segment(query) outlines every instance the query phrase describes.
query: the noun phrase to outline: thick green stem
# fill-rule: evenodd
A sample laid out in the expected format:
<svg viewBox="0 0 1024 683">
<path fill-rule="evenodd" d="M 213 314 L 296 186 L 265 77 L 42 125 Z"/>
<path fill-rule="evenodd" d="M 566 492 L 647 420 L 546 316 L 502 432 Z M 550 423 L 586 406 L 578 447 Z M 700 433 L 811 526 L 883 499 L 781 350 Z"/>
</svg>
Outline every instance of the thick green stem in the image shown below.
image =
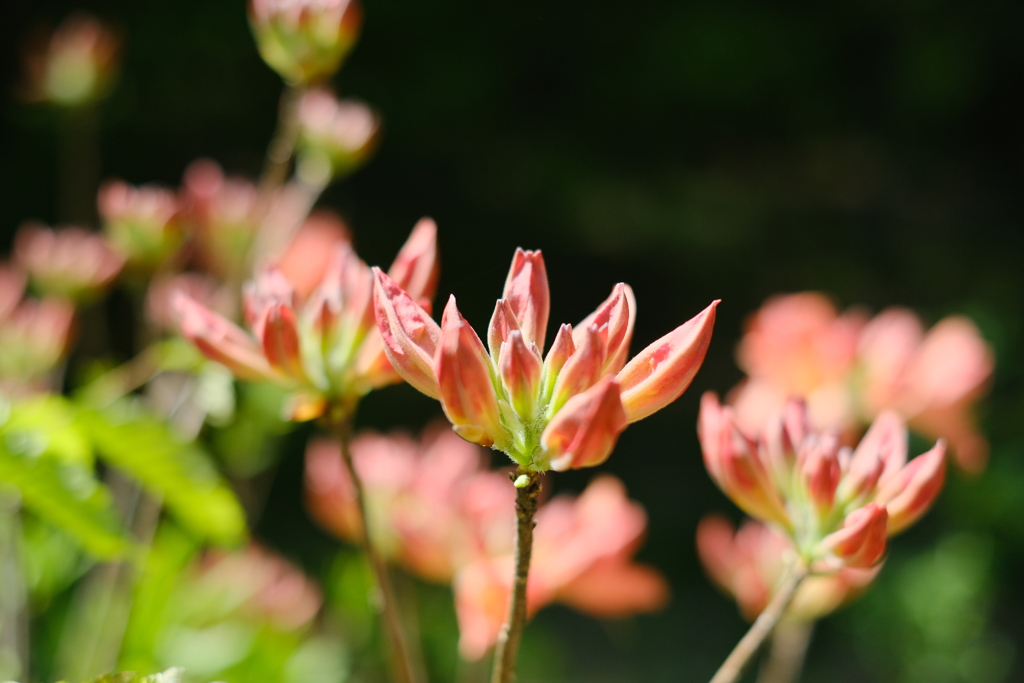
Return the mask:
<svg viewBox="0 0 1024 683">
<path fill-rule="evenodd" d="M 378 606 L 391 652 L 391 664 L 393 677 L 396 683 L 418 683 L 419 679 L 412 665 L 410 653 L 404 634 L 398 609 L 395 590 L 391 581 L 387 565 L 376 549 L 369 530 L 369 519 L 363 485 L 354 465 L 350 449 L 351 431 L 351 418 L 345 417 L 334 421 L 334 427 L 344 464 L 352 481 L 354 493 L 360 514 L 360 519 L 362 527 L 360 540 L 362 548 L 374 574 L 379 592 Z"/>
<path fill-rule="evenodd" d="M 709 683 L 736 683 L 747 664 L 776 626 L 792 600 L 797 589 L 808 574 L 808 569 L 801 563 L 797 563 L 790 569 L 772 600 L 726 659 Z"/>
<path fill-rule="evenodd" d="M 516 505 L 517 528 L 515 554 L 515 572 L 507 619 L 499 633 L 495 648 L 491 683 L 510 683 L 515 680 L 516 661 L 521 637 L 527 618 L 527 588 L 532 549 L 534 527 L 540 489 L 540 474 L 535 472 L 520 473 L 516 481 L 517 492 Z"/>
</svg>

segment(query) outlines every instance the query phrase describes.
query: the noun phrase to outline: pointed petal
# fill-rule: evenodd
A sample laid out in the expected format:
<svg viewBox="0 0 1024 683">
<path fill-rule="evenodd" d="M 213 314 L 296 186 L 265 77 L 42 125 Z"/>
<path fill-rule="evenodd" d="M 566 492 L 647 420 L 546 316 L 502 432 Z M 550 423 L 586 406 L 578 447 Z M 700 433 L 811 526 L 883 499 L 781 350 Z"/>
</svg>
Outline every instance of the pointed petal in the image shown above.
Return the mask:
<svg viewBox="0 0 1024 683">
<path fill-rule="evenodd" d="M 850 465 L 849 477 L 852 483 L 862 485 L 862 480 L 875 469 L 875 461 L 880 459 L 885 464 L 878 483 L 883 484 L 897 475 L 906 463 L 908 438 L 907 429 L 902 418 L 893 411 L 886 411 L 877 416 L 855 450 Z"/>
<path fill-rule="evenodd" d="M 260 340 L 264 355 L 272 367 L 287 375 L 298 378 L 304 378 L 300 354 L 300 341 L 294 311 L 288 306 L 281 304 L 274 304 L 265 308 L 258 323 L 262 334 Z"/>
<path fill-rule="evenodd" d="M 424 299 L 432 300 L 435 294 L 439 275 L 439 262 L 437 250 L 437 225 L 431 218 L 423 218 L 416 224 L 407 240 L 399 252 L 387 274 L 415 300 Z"/>
<path fill-rule="evenodd" d="M 623 283 L 617 283 L 610 296 L 599 307 L 576 326 L 576 335 L 580 335 L 591 325 L 597 326 L 606 350 L 606 355 L 601 373 L 616 373 L 621 370 L 627 359 L 635 322 L 636 308 L 635 298 L 631 288 Z M 579 345 L 579 336 L 573 340 Z"/>
<path fill-rule="evenodd" d="M 871 502 L 866 506 L 854 511 L 847 516 L 841 529 L 826 536 L 822 543 L 824 547 L 843 560 L 845 565 L 852 568 L 869 568 L 878 563 L 884 555 L 886 547 L 888 514 L 885 507 Z"/>
<path fill-rule="evenodd" d="M 525 340 L 536 344 L 538 348 L 543 350 L 550 307 L 550 295 L 546 268 L 540 251 L 526 251 L 517 247 L 504 288 L 503 299 L 508 301 L 522 331 Z"/>
<path fill-rule="evenodd" d="M 172 304 L 182 334 L 198 348 L 205 356 L 227 367 L 239 378 L 252 381 L 277 379 L 276 374 L 267 362 L 253 338 L 240 328 L 181 292 L 175 292 Z"/>
<path fill-rule="evenodd" d="M 542 371 L 542 362 L 537 347 L 524 341 L 520 331 L 511 331 L 508 341 L 501 344 L 498 368 L 513 407 L 519 415 L 528 418 L 532 416 L 537 397 L 538 389 Z"/>
<path fill-rule="evenodd" d="M 928 510 L 944 484 L 946 444 L 941 438 L 930 451 L 915 458 L 890 480 L 882 484 L 876 497 L 877 502 L 886 506 L 889 514 L 889 535 L 898 533 L 917 521 Z"/>
<path fill-rule="evenodd" d="M 423 393 L 434 398 L 440 398 L 437 378 L 434 368 L 434 359 L 441 335 L 441 329 L 410 296 L 377 267 L 371 271 L 375 276 L 374 298 L 377 328 L 380 332 L 386 354 L 396 371 L 410 384 Z"/>
<path fill-rule="evenodd" d="M 497 361 L 502 343 L 508 340 L 509 333 L 513 330 L 520 331 L 519 323 L 508 301 L 504 299 L 498 299 L 488 329 L 488 345 L 492 358 Z"/>
<path fill-rule="evenodd" d="M 808 497 L 815 505 L 822 516 L 827 516 L 831 510 L 835 499 L 835 493 L 841 477 L 841 470 L 838 456 L 839 444 L 837 437 L 830 435 L 807 441 L 800 458 L 800 472 Z"/>
<path fill-rule="evenodd" d="M 689 385 L 704 359 L 711 338 L 715 317 L 717 300 L 702 312 L 672 332 L 650 345 L 628 363 L 617 375 L 622 387 L 622 399 L 630 422 L 635 422 L 659 410 L 678 398 Z"/>
<path fill-rule="evenodd" d="M 574 334 L 576 347 L 559 374 L 554 389 L 548 411 L 548 415 L 554 415 L 570 399 L 594 386 L 600 377 L 605 354 L 600 334 L 596 326 L 592 325 L 581 334 Z"/>
<path fill-rule="evenodd" d="M 441 403 L 446 414 L 458 434 L 467 440 L 487 446 L 497 443 L 502 445 L 506 441 L 492 378 L 493 370 L 489 356 L 476 333 L 460 314 L 453 295 L 449 300 L 442 317 L 441 336 L 435 363 Z"/>
<path fill-rule="evenodd" d="M 573 396 L 548 424 L 542 435 L 542 444 L 551 456 L 551 468 L 558 471 L 599 465 L 609 457 L 620 434 L 628 424 L 619 396 L 618 382 L 607 376 L 584 393 Z"/>
</svg>

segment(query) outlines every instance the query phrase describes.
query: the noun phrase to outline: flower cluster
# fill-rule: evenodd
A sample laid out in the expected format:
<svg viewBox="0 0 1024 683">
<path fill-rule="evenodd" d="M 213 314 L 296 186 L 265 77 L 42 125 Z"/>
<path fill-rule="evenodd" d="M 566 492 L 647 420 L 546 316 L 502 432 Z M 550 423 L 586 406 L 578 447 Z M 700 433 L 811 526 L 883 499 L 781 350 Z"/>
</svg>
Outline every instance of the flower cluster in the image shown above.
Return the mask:
<svg viewBox="0 0 1024 683">
<path fill-rule="evenodd" d="M 298 105 L 299 136 L 296 150 L 298 175 L 314 185 L 332 177 L 339 178 L 346 176 L 360 166 L 372 152 L 378 137 L 380 126 L 380 119 L 369 107 L 361 102 L 350 100 L 339 100 L 329 91 L 319 88 L 306 91 Z"/>
<path fill-rule="evenodd" d="M 540 252 L 517 249 L 505 285 L 503 297 L 497 301 L 487 334 L 487 348 L 458 311 L 454 296 L 449 299 L 439 326 L 400 283 L 376 269 L 376 318 L 388 356 L 398 373 L 419 391 L 438 399 L 456 432 L 467 440 L 504 451 L 523 469 L 536 472 L 595 466 L 607 459 L 624 427 L 665 407 L 683 392 L 699 369 L 710 341 L 717 301 L 685 324 L 649 346 L 626 364 L 637 307 L 629 285 L 616 284 L 610 297 L 576 327 L 562 324 L 547 355 L 542 357 L 550 305 L 546 268 Z"/>
<path fill-rule="evenodd" d="M 84 301 L 94 299 L 110 285 L 120 272 L 125 260 L 110 247 L 103 236 L 75 227 L 68 227 L 52 230 L 36 223 L 28 223 L 21 227 L 16 236 L 14 248 L 15 263 L 28 275 L 34 289 L 43 294 L 74 301 Z"/>
<path fill-rule="evenodd" d="M 165 188 L 152 185 L 134 187 L 122 181 L 110 180 L 101 187 L 98 197 L 98 207 L 104 231 L 116 251 L 125 258 L 129 267 L 142 272 L 150 272 L 156 269 L 177 252 L 183 241 L 182 227 L 179 220 L 179 204 L 173 192 Z"/>
<path fill-rule="evenodd" d="M 753 438 L 739 429 L 733 409 L 721 406 L 713 393 L 702 398 L 699 420 L 699 434 L 706 467 L 717 485 L 750 516 L 777 526 L 794 542 L 799 557 L 813 569 L 829 570 L 844 567 L 870 568 L 884 556 L 888 536 L 906 528 L 926 512 L 943 485 L 945 468 L 945 443 L 941 440 L 929 451 L 907 463 L 907 431 L 902 419 L 893 412 L 881 413 L 854 451 L 840 444 L 837 434 L 812 432 L 805 404 L 793 400 L 779 417 L 769 420 L 763 431 Z"/>
<path fill-rule="evenodd" d="M 313 293 L 303 299 L 281 271 L 271 266 L 246 285 L 244 311 L 252 335 L 181 292 L 175 301 L 181 332 L 208 357 L 227 366 L 240 379 L 276 382 L 293 392 L 290 413 L 293 419 L 306 420 L 320 416 L 331 404 L 347 412 L 359 398 L 372 389 L 398 381 L 373 327 L 372 273 L 347 241 L 335 243 L 330 264 Z M 436 225 L 426 218 L 418 223 L 390 269 L 391 276 L 414 294 L 421 305 L 429 307 L 437 282 Z"/>
<path fill-rule="evenodd" d="M 856 308 L 840 315 L 829 300 L 818 293 L 802 293 L 771 298 L 749 321 L 738 351 L 738 363 L 749 376 L 729 397 L 742 429 L 755 431 L 792 396 L 805 397 L 815 427 L 840 429 L 849 438 L 884 410 L 894 410 L 909 422 L 910 427 L 932 438 L 945 437 L 958 464 L 969 472 L 984 469 L 988 448 L 984 438 L 978 434 L 971 411 L 973 402 L 982 394 L 993 369 L 993 353 L 970 320 L 957 316 L 943 319 L 926 334 L 917 315 L 903 308 L 889 308 L 871 319 Z"/>
<path fill-rule="evenodd" d="M 352 442 L 354 466 L 365 487 L 373 541 L 385 556 L 422 578 L 439 583 L 453 582 L 461 636 L 460 651 L 467 660 L 480 659 L 494 643 L 506 612 L 511 590 L 515 492 L 504 473 L 487 470 L 484 453 L 443 427 L 429 428 L 420 443 L 405 435 L 360 434 Z M 609 476 L 596 479 L 579 498 L 560 496 L 543 505 L 538 513 L 533 562 L 527 591 L 531 613 L 556 600 L 596 616 L 615 617 L 658 609 L 667 600 L 667 584 L 653 569 L 631 562 L 647 524 L 642 508 L 627 499 L 622 484 Z M 334 441 L 312 441 L 307 451 L 306 486 L 308 509 L 322 525 L 346 540 L 358 540 L 362 526 L 350 479 Z"/>
<path fill-rule="evenodd" d="M 797 560 L 797 552 L 791 540 L 771 526 L 752 520 L 745 521 L 738 531 L 725 517 L 713 514 L 702 519 L 697 529 L 696 544 L 699 557 L 707 573 L 717 586 L 735 599 L 743 616 L 751 622 L 765 609 L 782 581 L 788 567 Z M 834 572 L 810 576 L 802 582 L 786 612 L 787 619 L 798 621 L 813 621 L 827 615 L 864 591 L 882 568 L 880 563 L 870 568 L 844 567 Z"/>
<path fill-rule="evenodd" d="M 48 102 L 65 107 L 78 107 L 103 98 L 109 91 L 117 70 L 117 60 L 120 46 L 112 31 L 92 16 L 76 13 L 64 21 L 53 33 L 46 42 L 30 45 L 25 55 L 25 68 L 27 80 L 27 98 L 34 101 Z"/>
<path fill-rule="evenodd" d="M 356 0 L 249 0 L 250 23 L 260 54 L 265 62 L 291 84 L 307 84 L 327 79 L 338 70 L 342 61 L 354 45 L 362 23 L 362 12 Z"/>
</svg>

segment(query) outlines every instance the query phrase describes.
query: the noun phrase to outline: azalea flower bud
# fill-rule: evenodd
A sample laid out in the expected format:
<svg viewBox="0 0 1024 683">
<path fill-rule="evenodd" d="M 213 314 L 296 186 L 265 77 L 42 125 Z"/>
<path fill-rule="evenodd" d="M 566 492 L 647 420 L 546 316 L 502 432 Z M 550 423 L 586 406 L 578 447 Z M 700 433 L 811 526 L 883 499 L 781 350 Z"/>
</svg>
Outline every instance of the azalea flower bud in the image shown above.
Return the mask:
<svg viewBox="0 0 1024 683">
<path fill-rule="evenodd" d="M 250 23 L 261 56 L 267 64 L 291 84 L 305 84 L 326 79 L 333 75 L 355 43 L 362 21 L 361 9 L 355 0 L 249 0 Z"/>
<path fill-rule="evenodd" d="M 450 302 L 440 329 L 406 292 L 378 271 L 375 294 L 376 319 L 386 351 L 397 372 L 422 392 L 439 399 L 458 433 L 468 439 L 503 450 L 524 469 L 535 471 L 597 465 L 608 457 L 630 414 L 626 402 L 634 409 L 633 421 L 664 407 L 684 390 L 702 361 L 712 329 L 713 316 L 706 312 L 647 350 L 639 366 L 623 368 L 619 358 L 626 353 L 632 332 L 634 304 L 630 288 L 618 284 L 609 299 L 577 328 L 562 325 L 537 377 L 537 369 L 548 320 L 550 302 L 546 269 L 540 251 L 516 250 L 501 299 L 497 302 L 488 330 L 489 355 L 477 336 Z"/>
<path fill-rule="evenodd" d="M 7 319 L 22 298 L 26 282 L 24 274 L 19 270 L 9 265 L 0 263 L 0 323 Z"/>
<path fill-rule="evenodd" d="M 69 107 L 78 107 L 101 99 L 108 94 L 116 75 L 119 44 L 112 31 L 92 16 L 79 13 L 68 17 L 47 40 L 31 45 L 25 56 L 28 99 Z"/>
<path fill-rule="evenodd" d="M 941 439 L 930 451 L 916 458 L 880 486 L 876 499 L 887 507 L 889 518 L 889 534 L 896 534 L 915 522 L 928 510 L 944 484 L 946 443 Z"/>
<path fill-rule="evenodd" d="M 359 167 L 368 159 L 376 144 L 380 128 L 380 119 L 368 106 L 360 102 L 348 100 L 338 100 L 326 90 L 316 89 L 305 93 L 298 107 L 299 135 L 297 147 L 297 171 L 300 177 L 314 185 L 324 184 L 328 179 L 345 177 Z"/>
<path fill-rule="evenodd" d="M 14 383 L 17 390 L 27 388 L 55 368 L 65 355 L 71 340 L 74 310 L 70 304 L 56 299 L 45 299 L 41 300 L 27 299 L 17 305 L 0 324 L 0 380 L 9 380 Z"/>
<path fill-rule="evenodd" d="M 93 234 L 79 228 L 66 228 L 51 230 L 39 224 L 30 223 L 21 227 L 16 235 L 14 250 L 15 260 L 29 276 L 35 289 L 41 293 L 75 301 L 86 301 L 94 298 L 116 278 L 124 263 L 124 259 L 112 250 L 101 235 Z"/>
<path fill-rule="evenodd" d="M 835 435 L 826 435 L 822 438 L 806 442 L 799 458 L 799 466 L 803 484 L 809 498 L 815 505 L 821 515 L 827 516 L 833 507 L 836 490 L 842 475 L 838 454 L 839 443 Z"/>
<path fill-rule="evenodd" d="M 842 528 L 825 537 L 822 544 L 829 551 L 843 560 L 845 566 L 856 568 L 867 568 L 875 565 L 883 556 L 886 548 L 888 515 L 885 506 L 875 503 L 871 503 L 854 511 L 845 518 Z"/>
<path fill-rule="evenodd" d="M 115 250 L 126 259 L 128 266 L 145 270 L 153 270 L 173 255 L 181 244 L 182 238 L 177 216 L 179 207 L 175 196 L 169 190 L 154 186 L 133 187 L 121 181 L 107 181 L 100 189 L 98 197 L 98 208 L 103 224 L 103 229 Z"/>
</svg>

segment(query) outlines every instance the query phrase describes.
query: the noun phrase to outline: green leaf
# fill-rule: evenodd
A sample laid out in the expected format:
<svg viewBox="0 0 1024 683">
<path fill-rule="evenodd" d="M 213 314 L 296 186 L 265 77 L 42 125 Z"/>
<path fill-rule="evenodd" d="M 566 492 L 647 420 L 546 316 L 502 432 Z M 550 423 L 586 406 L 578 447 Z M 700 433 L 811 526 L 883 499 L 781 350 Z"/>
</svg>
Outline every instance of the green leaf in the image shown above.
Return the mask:
<svg viewBox="0 0 1024 683">
<path fill-rule="evenodd" d="M 146 413 L 127 399 L 102 410 L 84 410 L 79 415 L 79 424 L 89 436 L 102 459 L 135 479 L 149 492 L 160 497 L 168 510 L 192 533 L 221 545 L 234 545 L 243 541 L 247 534 L 244 513 L 234 494 L 219 475 L 204 452 L 195 445 L 182 442 L 165 423 Z"/>
<path fill-rule="evenodd" d="M 18 492 L 24 506 L 43 519 L 68 533 L 90 553 L 98 558 L 107 559 L 124 555 L 131 546 L 121 533 L 121 527 L 106 490 L 94 477 L 91 470 L 79 465 L 61 462 L 18 447 L 24 444 L 17 439 L 8 439 L 9 434 L 3 432 L 0 436 L 0 484 L 12 485 Z"/>
<path fill-rule="evenodd" d="M 92 450 L 87 438 L 75 424 L 76 410 L 72 404 L 60 396 L 45 394 L 13 405 L 9 417 L 2 429 L 8 441 L 21 443 L 24 450 L 42 452 L 62 462 L 80 465 L 91 468 L 93 464 Z"/>
<path fill-rule="evenodd" d="M 113 674 L 107 674 L 90 680 L 85 683 L 181 683 L 183 670 L 179 668 L 171 668 L 166 671 L 148 676 L 141 676 L 133 672 L 125 672 Z"/>
</svg>

